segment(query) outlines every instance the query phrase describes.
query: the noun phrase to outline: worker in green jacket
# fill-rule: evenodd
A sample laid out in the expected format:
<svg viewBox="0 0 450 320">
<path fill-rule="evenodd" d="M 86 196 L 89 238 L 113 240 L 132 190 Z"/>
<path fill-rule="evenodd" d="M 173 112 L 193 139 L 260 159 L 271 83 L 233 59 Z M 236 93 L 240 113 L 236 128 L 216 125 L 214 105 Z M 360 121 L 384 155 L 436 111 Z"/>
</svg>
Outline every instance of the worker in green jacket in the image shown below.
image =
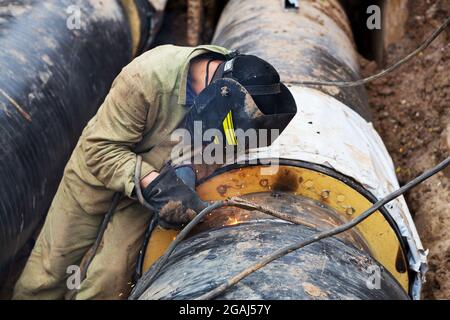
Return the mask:
<svg viewBox="0 0 450 320">
<path fill-rule="evenodd" d="M 125 67 L 115 80 L 109 93 L 97 113 L 86 126 L 64 171 L 63 177 L 48 213 L 46 220 L 24 270 L 14 289 L 13 299 L 64 299 L 70 288 L 67 280 L 71 274 L 71 267 L 80 265 L 82 260 L 97 238 L 99 227 L 115 193 L 119 192 L 123 195 L 103 236 L 102 242 L 88 269 L 86 276 L 76 291 L 75 299 L 125 299 L 131 289 L 131 281 L 146 228 L 153 214 L 159 214 L 162 221 L 178 226 L 186 223 L 208 204 L 199 199 L 192 187 L 187 187 L 167 162 L 176 143 L 170 136 L 187 118 L 198 95 L 215 80 L 229 78 L 248 89 L 259 109 L 267 115 L 286 106 L 289 113 L 295 109 L 293 99 L 286 87 L 280 83 L 279 75 L 272 66 L 263 60 L 253 56 L 232 56 L 227 49 L 211 45 L 192 48 L 168 45 L 158 47 L 142 55 Z M 137 153 L 143 156 L 140 183 L 146 202 L 155 209 L 151 212 L 136 201 L 134 177 Z M 215 114 L 213 103 L 207 105 L 207 114 Z M 166 210 L 170 201 L 179 205 L 175 210 Z M 222 89 L 221 99 L 226 96 Z"/>
</svg>

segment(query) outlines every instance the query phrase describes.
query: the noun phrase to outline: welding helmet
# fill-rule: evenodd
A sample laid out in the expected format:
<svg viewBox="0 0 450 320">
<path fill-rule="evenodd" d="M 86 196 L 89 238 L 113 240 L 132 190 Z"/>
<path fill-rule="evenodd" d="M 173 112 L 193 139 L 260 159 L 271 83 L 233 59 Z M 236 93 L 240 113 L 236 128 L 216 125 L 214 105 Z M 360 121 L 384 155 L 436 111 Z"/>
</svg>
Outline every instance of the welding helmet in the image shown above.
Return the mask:
<svg viewBox="0 0 450 320">
<path fill-rule="evenodd" d="M 245 141 L 245 136 L 240 137 L 249 129 L 254 129 L 258 132 L 264 128 L 269 136 L 265 146 L 270 145 L 275 139 L 269 135 L 275 131 L 282 132 L 295 115 L 297 110 L 294 98 L 285 85 L 280 82 L 280 76 L 273 66 L 256 56 L 244 55 L 234 52 L 226 57 L 226 60 L 219 65 L 210 82 L 195 100 L 191 110 L 187 117 L 187 125 L 192 136 L 199 130 L 205 131 L 209 129 L 216 129 L 222 133 L 222 139 L 213 137 L 211 142 L 218 143 L 222 142 L 226 145 L 237 145 L 241 141 Z"/>
</svg>

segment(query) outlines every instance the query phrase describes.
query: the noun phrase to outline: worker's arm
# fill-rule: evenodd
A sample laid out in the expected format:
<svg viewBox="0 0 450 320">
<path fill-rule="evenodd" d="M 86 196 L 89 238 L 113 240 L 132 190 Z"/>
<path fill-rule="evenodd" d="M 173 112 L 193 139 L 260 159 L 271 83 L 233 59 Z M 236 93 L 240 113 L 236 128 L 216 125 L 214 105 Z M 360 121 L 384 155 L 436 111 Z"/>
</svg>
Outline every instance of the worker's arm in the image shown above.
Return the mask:
<svg viewBox="0 0 450 320">
<path fill-rule="evenodd" d="M 155 120 L 158 110 L 154 110 L 156 104 L 147 97 L 152 97 L 151 86 L 146 86 L 144 91 L 141 74 L 141 68 L 132 63 L 123 70 L 115 80 L 109 93 L 99 110 L 95 119 L 86 129 L 83 135 L 82 147 L 84 151 L 86 163 L 90 172 L 109 189 L 124 193 L 128 196 L 132 195 L 134 187 L 134 176 L 136 160 L 136 155 L 131 149 L 142 140 L 145 127 L 150 127 Z M 156 169 L 149 164 L 143 161 L 141 170 L 143 179 L 142 184 L 144 188 L 157 176 Z"/>
</svg>

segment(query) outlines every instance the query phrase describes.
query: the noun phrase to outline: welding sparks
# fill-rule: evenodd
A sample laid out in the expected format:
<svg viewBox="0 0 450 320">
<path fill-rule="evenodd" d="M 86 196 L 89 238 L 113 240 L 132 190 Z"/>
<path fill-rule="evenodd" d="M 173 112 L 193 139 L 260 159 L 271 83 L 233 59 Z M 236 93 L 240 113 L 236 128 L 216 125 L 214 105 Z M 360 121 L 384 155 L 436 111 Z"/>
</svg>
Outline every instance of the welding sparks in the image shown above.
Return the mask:
<svg viewBox="0 0 450 320">
<path fill-rule="evenodd" d="M 236 225 L 241 221 L 235 217 L 228 217 L 228 225 Z"/>
</svg>

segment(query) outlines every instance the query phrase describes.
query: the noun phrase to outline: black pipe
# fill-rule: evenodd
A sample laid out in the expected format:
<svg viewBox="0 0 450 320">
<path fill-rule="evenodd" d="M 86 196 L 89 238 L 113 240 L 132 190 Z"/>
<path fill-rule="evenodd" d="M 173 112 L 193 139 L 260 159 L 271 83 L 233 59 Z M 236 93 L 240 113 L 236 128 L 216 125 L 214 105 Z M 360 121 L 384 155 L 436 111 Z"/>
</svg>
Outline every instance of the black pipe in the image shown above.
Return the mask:
<svg viewBox="0 0 450 320">
<path fill-rule="evenodd" d="M 254 211 L 251 212 L 234 208 L 222 209 L 207 217 L 192 236 L 180 243 L 149 288 L 142 287 L 146 280 L 137 283 L 135 292 L 143 290 L 143 294 L 136 298 L 143 300 L 164 299 L 195 299 L 223 283 L 256 261 L 280 248 L 311 236 L 319 230 L 325 230 L 342 223 L 335 212 L 316 201 L 282 192 L 244 195 L 246 199 L 301 218 L 318 227 L 313 228 L 302 225 L 294 225 Z M 326 239 L 289 254 L 273 262 L 244 279 L 217 298 L 237 300 L 260 299 L 268 300 L 279 299 L 329 299 L 408 300 L 408 296 L 392 275 L 367 253 L 364 243 L 355 229 L 336 237 Z"/>
<path fill-rule="evenodd" d="M 249 0 L 230 0 L 224 10 L 221 17 L 212 43 L 232 49 L 238 50 L 242 53 L 253 54 L 261 57 L 272 63 L 279 72 L 282 79 L 286 83 L 305 80 L 349 81 L 359 79 L 359 70 L 353 38 L 349 23 L 344 11 L 336 0 L 318 1 L 301 1 L 299 10 L 285 10 L 280 1 L 266 0 L 253 1 Z M 367 120 L 371 118 L 366 92 L 363 87 L 346 88 L 330 87 L 318 87 L 321 91 L 336 98 L 357 112 Z"/>
<path fill-rule="evenodd" d="M 0 159 L 0 280 L 5 277 L 11 263 L 18 252 L 36 231 L 48 209 L 61 177 L 65 165 L 85 124 L 94 114 L 106 95 L 114 78 L 132 58 L 132 43 L 129 24 L 120 0 L 99 1 L 93 0 L 68 0 L 52 1 L 30 0 L 0 1 L 0 144 L 2 148 Z M 138 10 L 151 10 L 151 6 L 140 5 Z M 150 18 L 150 12 L 140 12 L 141 17 Z M 141 38 L 141 43 L 145 43 L 151 32 Z"/>
</svg>

